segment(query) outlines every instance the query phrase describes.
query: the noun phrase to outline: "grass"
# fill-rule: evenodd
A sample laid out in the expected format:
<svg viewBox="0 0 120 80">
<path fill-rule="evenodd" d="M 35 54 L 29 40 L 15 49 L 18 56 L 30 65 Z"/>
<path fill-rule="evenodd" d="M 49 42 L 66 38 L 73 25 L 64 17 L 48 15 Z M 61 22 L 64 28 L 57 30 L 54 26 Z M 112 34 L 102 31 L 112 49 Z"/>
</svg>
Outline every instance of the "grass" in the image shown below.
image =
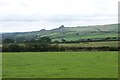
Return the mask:
<svg viewBox="0 0 120 80">
<path fill-rule="evenodd" d="M 73 43 L 65 43 L 59 44 L 59 46 L 72 47 L 104 47 L 102 46 L 107 47 L 118 47 L 118 41 L 106 41 L 102 42 L 87 42 Z"/>
<path fill-rule="evenodd" d="M 2 78 L 2 55 L 0 51 L 0 78 Z"/>
<path fill-rule="evenodd" d="M 118 56 L 117 52 L 16 52 L 12 53 L 3 53 L 3 78 L 26 78 L 30 77 L 35 78 L 117 78 L 118 76 Z"/>
<path fill-rule="evenodd" d="M 59 35 L 57 35 L 57 37 L 56 36 L 54 36 L 55 37 L 55 39 L 52 39 L 52 41 L 58 40 L 57 41 L 61 41 L 62 38 L 64 38 L 65 40 L 67 40 L 67 41 L 71 41 L 71 40 L 74 41 L 74 40 L 80 40 L 80 39 L 93 39 L 93 38 L 99 38 L 100 40 L 101 38 L 107 38 L 107 37 L 118 37 L 118 34 L 117 33 L 83 33 L 79 35 L 76 35 L 77 32 L 76 33 L 73 33 L 68 35 L 68 34 L 66 35 L 66 34 L 64 34 L 64 37 L 61 37 L 61 38 L 56 38 L 61 35 L 60 34 Z M 53 35 L 52 35 L 53 36 Z"/>
<path fill-rule="evenodd" d="M 101 38 L 114 37 L 118 37 L 118 34 L 116 33 L 108 33 L 104 34 L 100 34 L 90 35 L 80 37 L 83 39 L 87 38 L 88 39 L 97 38 Z"/>
</svg>

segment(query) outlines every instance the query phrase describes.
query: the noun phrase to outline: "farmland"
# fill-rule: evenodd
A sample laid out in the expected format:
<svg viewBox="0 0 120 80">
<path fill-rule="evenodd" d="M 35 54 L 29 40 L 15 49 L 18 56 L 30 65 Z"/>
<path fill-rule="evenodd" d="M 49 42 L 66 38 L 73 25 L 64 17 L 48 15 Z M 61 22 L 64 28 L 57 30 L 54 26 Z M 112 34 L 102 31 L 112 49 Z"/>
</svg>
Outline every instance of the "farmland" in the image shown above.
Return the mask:
<svg viewBox="0 0 120 80">
<path fill-rule="evenodd" d="M 58 28 L 52 29 L 53 30 L 48 30 L 42 29 L 38 31 L 26 32 L 6 33 L 2 33 L 3 37 L 2 39 L 3 43 L 1 47 L 2 47 L 3 54 L 2 55 L 2 59 L 3 63 L 2 64 L 3 68 L 2 77 L 5 78 L 117 78 L 118 76 L 118 55 L 117 51 L 119 51 L 119 47 L 118 44 L 120 41 L 120 37 L 118 37 L 119 32 L 118 29 L 118 24 L 111 24 L 109 25 L 102 25 L 88 26 L 84 26 L 68 27 L 63 25 Z"/>
<path fill-rule="evenodd" d="M 73 78 L 117 78 L 118 76 L 118 55 L 117 51 L 109 51 L 93 52 L 95 51 L 89 52 L 85 52 L 85 51 L 83 52 L 13 52 L 4 52 L 2 56 L 3 56 L 3 78 L 20 78 L 24 77 L 25 78 L 29 77 L 36 78 Z"/>
<path fill-rule="evenodd" d="M 104 47 L 102 46 L 107 47 L 118 47 L 118 44 L 120 41 L 104 41 L 102 42 L 87 42 L 73 43 L 63 43 L 59 44 L 59 46 L 72 47 Z"/>
</svg>

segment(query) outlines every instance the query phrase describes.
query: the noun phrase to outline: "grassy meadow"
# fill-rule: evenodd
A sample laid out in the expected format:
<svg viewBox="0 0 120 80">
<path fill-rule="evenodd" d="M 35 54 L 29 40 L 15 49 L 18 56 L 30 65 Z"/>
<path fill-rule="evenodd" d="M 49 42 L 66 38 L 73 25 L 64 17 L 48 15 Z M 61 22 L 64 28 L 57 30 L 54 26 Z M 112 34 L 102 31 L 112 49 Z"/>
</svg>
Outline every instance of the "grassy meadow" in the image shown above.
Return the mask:
<svg viewBox="0 0 120 80">
<path fill-rule="evenodd" d="M 72 47 L 118 47 L 118 44 L 120 41 L 105 41 L 101 42 L 87 42 L 73 43 L 63 43 L 59 44 L 59 46 Z"/>
<path fill-rule="evenodd" d="M 13 52 L 15 53 L 11 52 L 6 53 L 5 51 L 2 55 L 3 57 L 3 72 L 2 77 L 5 78 L 43 78 L 81 78 L 117 78 L 118 76 L 118 55 L 117 51 L 105 51 L 97 52 L 91 51 L 93 52 Z"/>
</svg>

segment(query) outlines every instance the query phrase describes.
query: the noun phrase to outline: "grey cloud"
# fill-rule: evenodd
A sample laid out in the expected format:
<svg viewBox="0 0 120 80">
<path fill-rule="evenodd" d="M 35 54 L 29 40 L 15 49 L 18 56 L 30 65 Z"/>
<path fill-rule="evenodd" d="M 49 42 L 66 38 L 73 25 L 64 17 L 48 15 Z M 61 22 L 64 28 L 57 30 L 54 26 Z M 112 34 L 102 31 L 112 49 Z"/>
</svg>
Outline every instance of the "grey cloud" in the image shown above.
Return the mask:
<svg viewBox="0 0 120 80">
<path fill-rule="evenodd" d="M 13 16 L 9 15 L 11 16 L 1 17 L 0 22 L 12 22 L 10 21 L 14 22 L 12 21 L 17 22 L 43 22 L 41 21 L 48 22 L 64 22 L 79 21 L 91 21 L 100 20 L 104 20 L 117 19 L 116 15 L 85 15 L 81 16 L 79 15 L 62 15 L 48 16 L 33 16 L 35 15 L 31 16 L 24 16 L 18 15 L 20 16 L 15 15 L 17 16 Z M 102 17 L 104 18 L 101 18 Z"/>
</svg>

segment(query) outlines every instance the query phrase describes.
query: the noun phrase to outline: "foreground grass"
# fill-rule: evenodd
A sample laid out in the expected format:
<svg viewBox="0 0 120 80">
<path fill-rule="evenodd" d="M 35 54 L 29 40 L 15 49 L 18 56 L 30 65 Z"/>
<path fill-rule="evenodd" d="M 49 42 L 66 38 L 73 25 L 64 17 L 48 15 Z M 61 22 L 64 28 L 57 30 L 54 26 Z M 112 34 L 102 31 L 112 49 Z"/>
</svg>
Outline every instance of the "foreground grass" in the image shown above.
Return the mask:
<svg viewBox="0 0 120 80">
<path fill-rule="evenodd" d="M 118 76 L 118 56 L 117 52 L 26 52 L 28 53 L 20 52 L 22 53 L 19 52 L 15 53 L 3 53 L 3 78 L 14 78 L 18 77 L 20 78 L 24 77 L 25 78 L 29 77 L 46 78 L 117 78 Z"/>
</svg>

